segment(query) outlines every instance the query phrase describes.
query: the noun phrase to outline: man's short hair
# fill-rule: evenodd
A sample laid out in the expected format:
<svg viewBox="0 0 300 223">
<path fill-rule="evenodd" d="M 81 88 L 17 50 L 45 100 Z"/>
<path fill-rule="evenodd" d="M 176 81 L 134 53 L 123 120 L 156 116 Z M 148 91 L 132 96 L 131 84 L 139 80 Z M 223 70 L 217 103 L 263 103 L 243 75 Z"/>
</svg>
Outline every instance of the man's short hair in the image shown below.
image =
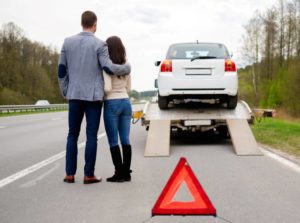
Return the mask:
<svg viewBox="0 0 300 223">
<path fill-rule="evenodd" d="M 95 24 L 93 23 L 97 22 L 97 17 L 95 13 L 91 11 L 86 11 L 82 13 L 81 20 L 81 24 L 83 28 L 90 28 Z"/>
</svg>

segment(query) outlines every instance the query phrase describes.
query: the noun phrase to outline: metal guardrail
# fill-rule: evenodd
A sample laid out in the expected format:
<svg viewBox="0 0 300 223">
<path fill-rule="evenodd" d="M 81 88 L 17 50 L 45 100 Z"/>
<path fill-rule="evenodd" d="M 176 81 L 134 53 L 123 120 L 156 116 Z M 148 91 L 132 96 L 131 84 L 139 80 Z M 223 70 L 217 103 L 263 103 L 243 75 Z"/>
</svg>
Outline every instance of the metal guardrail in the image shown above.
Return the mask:
<svg viewBox="0 0 300 223">
<path fill-rule="evenodd" d="M 41 111 L 60 110 L 65 110 L 68 108 L 68 104 L 51 104 L 49 105 L 1 105 L 0 108 L 0 114 L 4 114 L 16 112 L 24 112 L 37 111 Z M 145 103 L 137 102 L 132 102 L 133 105 L 143 104 Z"/>
<path fill-rule="evenodd" d="M 0 114 L 10 113 L 17 112 L 23 112 L 38 111 L 42 111 L 59 110 L 63 110 L 68 108 L 68 104 L 51 104 L 49 105 L 4 105 L 0 106 Z"/>
</svg>

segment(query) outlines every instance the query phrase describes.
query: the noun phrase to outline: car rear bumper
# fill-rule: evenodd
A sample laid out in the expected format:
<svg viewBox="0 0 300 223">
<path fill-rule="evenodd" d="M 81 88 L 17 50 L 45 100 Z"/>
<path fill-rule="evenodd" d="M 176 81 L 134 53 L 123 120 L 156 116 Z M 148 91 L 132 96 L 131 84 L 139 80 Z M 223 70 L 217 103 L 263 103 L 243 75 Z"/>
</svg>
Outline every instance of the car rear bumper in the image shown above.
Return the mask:
<svg viewBox="0 0 300 223">
<path fill-rule="evenodd" d="M 225 89 L 223 90 L 204 90 L 206 91 L 200 90 L 192 90 L 188 91 L 184 90 L 160 90 L 159 93 L 160 96 L 174 96 L 178 95 L 179 96 L 183 96 L 180 98 L 184 98 L 184 96 L 194 96 L 194 98 L 198 98 L 195 96 L 199 95 L 199 98 L 210 98 L 209 96 L 212 96 L 211 98 L 218 98 L 218 95 L 229 96 L 233 96 L 237 95 L 237 89 Z M 215 97 L 213 97 L 214 96 L 215 94 Z"/>
<path fill-rule="evenodd" d="M 194 95 L 200 95 L 209 97 L 211 95 L 228 95 L 232 96 L 237 95 L 238 87 L 238 79 L 236 73 L 227 73 L 223 76 L 219 78 L 214 79 L 194 78 L 175 78 L 171 73 L 165 74 L 163 75 L 159 75 L 158 80 L 158 88 L 160 96 L 172 96 L 179 95 L 183 96 Z"/>
</svg>

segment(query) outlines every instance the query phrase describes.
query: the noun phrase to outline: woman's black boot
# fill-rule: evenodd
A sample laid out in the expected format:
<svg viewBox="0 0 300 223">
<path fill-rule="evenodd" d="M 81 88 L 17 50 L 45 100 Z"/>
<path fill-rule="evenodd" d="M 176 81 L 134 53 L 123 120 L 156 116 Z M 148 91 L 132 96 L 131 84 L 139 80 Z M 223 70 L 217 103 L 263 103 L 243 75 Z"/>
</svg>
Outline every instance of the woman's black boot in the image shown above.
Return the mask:
<svg viewBox="0 0 300 223">
<path fill-rule="evenodd" d="M 132 170 L 130 170 L 132 154 L 132 150 L 131 145 L 122 145 L 123 157 L 123 177 L 124 181 L 131 181 L 131 176 Z"/>
<path fill-rule="evenodd" d="M 122 159 L 120 150 L 119 146 L 113 146 L 115 147 L 111 147 L 110 150 L 112 158 L 113 163 L 115 167 L 115 173 L 112 177 L 108 178 L 107 179 L 108 182 L 124 182 L 124 181 L 122 173 Z"/>
</svg>

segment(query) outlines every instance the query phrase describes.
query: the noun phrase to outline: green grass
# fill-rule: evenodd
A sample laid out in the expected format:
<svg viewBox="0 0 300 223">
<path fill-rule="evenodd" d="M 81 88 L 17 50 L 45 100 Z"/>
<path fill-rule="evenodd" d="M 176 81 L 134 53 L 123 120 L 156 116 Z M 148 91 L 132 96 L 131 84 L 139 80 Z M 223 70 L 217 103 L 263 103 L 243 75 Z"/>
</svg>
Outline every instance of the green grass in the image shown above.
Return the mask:
<svg viewBox="0 0 300 223">
<path fill-rule="evenodd" d="M 46 110 L 30 111 L 15 112 L 9 113 L 0 113 L 0 118 L 3 117 L 17 116 L 21 115 L 25 115 L 36 114 L 43 113 L 58 112 L 67 111 L 66 109 L 63 109 L 59 110 Z"/>
<path fill-rule="evenodd" d="M 269 146 L 300 158 L 300 121 L 287 121 L 279 119 L 266 118 L 256 122 L 252 127 L 253 132 L 258 142 Z"/>
</svg>

